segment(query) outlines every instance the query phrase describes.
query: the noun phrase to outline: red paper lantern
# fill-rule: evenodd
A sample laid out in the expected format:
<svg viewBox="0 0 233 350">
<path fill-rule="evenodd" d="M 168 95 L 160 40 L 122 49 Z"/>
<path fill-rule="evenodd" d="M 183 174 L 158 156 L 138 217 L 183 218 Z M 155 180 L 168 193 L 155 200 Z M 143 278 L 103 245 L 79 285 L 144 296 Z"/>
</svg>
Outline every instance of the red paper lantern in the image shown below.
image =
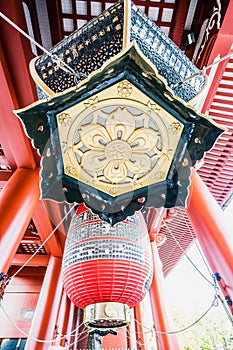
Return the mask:
<svg viewBox="0 0 233 350">
<path fill-rule="evenodd" d="M 63 261 L 63 280 L 64 288 L 72 302 L 79 307 L 85 309 L 87 322 L 85 322 L 94 327 L 115 327 L 127 324 L 128 316 L 122 317 L 122 313 L 129 313 L 128 308 L 134 307 L 137 303 L 141 301 L 150 287 L 152 276 L 152 260 L 149 239 L 147 229 L 144 218 L 140 210 L 125 220 L 113 226 L 104 221 L 100 220 L 99 216 L 93 213 L 82 204 L 78 209 L 72 220 L 67 237 Z"/>
</svg>

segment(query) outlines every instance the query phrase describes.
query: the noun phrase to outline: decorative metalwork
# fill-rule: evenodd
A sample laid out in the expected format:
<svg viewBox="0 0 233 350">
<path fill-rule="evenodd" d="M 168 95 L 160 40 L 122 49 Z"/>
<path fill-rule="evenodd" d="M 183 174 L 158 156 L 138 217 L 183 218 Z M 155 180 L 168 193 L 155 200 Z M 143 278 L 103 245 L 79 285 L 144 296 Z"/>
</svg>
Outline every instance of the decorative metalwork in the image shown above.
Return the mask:
<svg viewBox="0 0 233 350">
<path fill-rule="evenodd" d="M 168 86 L 170 86 L 176 96 L 180 97 L 183 101 L 187 102 L 196 96 L 201 90 L 204 84 L 204 76 L 196 76 L 190 81 L 175 87 L 172 86 L 186 78 L 191 76 L 199 71 L 187 57 L 175 44 L 153 21 L 148 18 L 142 10 L 133 3 L 131 3 L 131 14 L 130 37 L 130 41 L 135 41 L 143 53 L 154 65 L 161 76 L 166 79 Z"/>
<path fill-rule="evenodd" d="M 201 91 L 205 81 L 204 76 L 196 76 L 189 81 L 175 87 L 175 84 L 194 74 L 200 72 L 185 55 L 154 22 L 147 17 L 138 7 L 128 0 L 121 0 L 111 6 L 96 18 L 92 20 L 81 28 L 64 39 L 50 50 L 51 54 L 58 57 L 67 64 L 76 72 L 87 75 L 87 76 L 98 69 L 111 58 L 121 52 L 125 42 L 136 42 L 142 52 L 153 64 L 156 68 L 161 76 L 166 79 L 168 85 L 172 88 L 175 95 L 181 98 L 186 102 L 190 100 L 197 95 Z M 36 58 L 31 62 L 31 69 L 32 75 L 36 82 L 41 87 L 50 95 L 63 91 L 76 85 L 75 77 L 65 72 L 51 60 L 50 56 L 46 54 Z M 123 88 L 122 92 L 129 93 L 130 89 Z"/>
<path fill-rule="evenodd" d="M 60 42 L 50 50 L 53 55 L 58 57 L 64 62 L 77 72 L 87 75 L 102 67 L 103 63 L 120 52 L 122 48 L 123 34 L 124 10 L 123 2 L 120 1 L 109 8 L 96 18 L 95 18 Z M 71 87 L 76 86 L 75 76 L 68 74 L 64 71 L 46 54 L 36 58 L 31 62 L 31 72 L 38 85 L 42 87 L 50 96 L 63 91 Z"/>
<path fill-rule="evenodd" d="M 158 247 L 159 247 L 164 244 L 167 239 L 166 235 L 160 232 L 156 234 L 154 239 L 157 246 Z"/>
<path fill-rule="evenodd" d="M 58 132 L 60 141 L 63 146 L 61 151 L 64 165 L 65 174 L 90 185 L 96 189 L 115 197 L 165 180 L 181 135 L 183 130 L 183 124 L 177 122 L 175 118 L 160 106 L 155 108 L 153 101 L 149 100 L 147 96 L 125 79 L 92 97 L 92 101 L 96 101 L 94 110 L 93 104 L 89 104 L 90 99 L 85 100 L 68 109 L 57 116 Z M 64 115 L 70 115 L 70 125 L 64 124 Z"/>
<path fill-rule="evenodd" d="M 98 334 L 105 335 L 105 332 L 110 333 L 109 329 L 116 328 L 125 326 L 131 322 L 130 308 L 125 304 L 114 302 L 105 302 L 101 303 L 91 304 L 86 307 L 84 311 L 84 324 L 89 328 L 93 329 L 97 329 L 102 332 Z"/>
<path fill-rule="evenodd" d="M 144 206 L 163 207 L 185 206 L 188 192 L 190 169 L 213 144 L 217 137 L 223 132 L 223 128 L 219 127 L 206 117 L 197 113 L 194 109 L 183 104 L 181 100 L 174 96 L 154 67 L 137 48 L 135 43 L 131 47 L 109 61 L 102 70 L 98 71 L 77 88 L 68 91 L 49 100 L 41 101 L 16 113 L 23 121 L 27 131 L 42 156 L 41 186 L 42 198 L 48 198 L 58 201 L 83 202 L 103 219 L 113 224 L 124 219 Z"/>
</svg>

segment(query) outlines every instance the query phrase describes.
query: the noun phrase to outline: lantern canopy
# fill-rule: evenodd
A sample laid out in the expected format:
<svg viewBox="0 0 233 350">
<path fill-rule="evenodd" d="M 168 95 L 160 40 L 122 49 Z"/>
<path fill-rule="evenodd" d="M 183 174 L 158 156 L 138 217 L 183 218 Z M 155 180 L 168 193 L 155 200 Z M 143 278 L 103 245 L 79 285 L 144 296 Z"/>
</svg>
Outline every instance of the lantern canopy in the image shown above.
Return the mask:
<svg viewBox="0 0 233 350">
<path fill-rule="evenodd" d="M 51 50 L 52 55 L 59 57 L 75 71 L 89 76 L 75 87 L 75 74 L 67 74 L 46 54 L 30 63 L 34 80 L 52 97 L 15 112 L 24 123 L 27 133 L 42 156 L 41 187 L 41 198 L 69 202 L 84 203 L 103 220 L 113 225 L 145 206 L 170 208 L 176 206 L 185 206 L 188 193 L 190 169 L 213 145 L 217 137 L 224 131 L 205 116 L 198 113 L 184 102 L 198 95 L 205 83 L 203 76 L 198 76 L 196 68 L 164 33 L 132 3 L 128 1 L 120 1 L 88 24 L 65 39 Z M 176 84 L 194 73 L 194 78 L 182 84 Z"/>
<path fill-rule="evenodd" d="M 145 56 L 156 68 L 159 74 L 166 79 L 168 85 L 172 88 L 174 95 L 182 99 L 183 101 L 188 102 L 200 94 L 206 83 L 205 77 L 195 66 L 168 36 L 150 19 L 145 14 L 142 10 L 129 0 L 121 0 L 113 4 L 98 16 L 65 38 L 49 50 L 52 56 L 58 59 L 52 60 L 50 55 L 46 53 L 39 57 L 35 57 L 32 61 L 30 65 L 32 75 L 38 86 L 42 88 L 44 92 L 50 96 L 76 86 L 77 82 L 74 74 L 67 74 L 63 67 L 57 64 L 59 59 L 66 63 L 72 69 L 76 72 L 88 76 L 99 69 L 110 59 L 129 47 L 130 43 L 135 42 L 141 51 Z M 185 81 L 184 84 L 179 84 L 182 80 L 194 74 L 193 79 Z"/>
<path fill-rule="evenodd" d="M 63 260 L 63 282 L 64 288 L 72 302 L 77 306 L 84 309 L 84 322 L 87 326 L 95 328 L 111 328 L 123 326 L 130 322 L 130 317 L 129 308 L 133 307 L 143 299 L 150 286 L 152 278 L 152 260 L 151 251 L 146 224 L 142 212 L 137 212 L 126 220 L 113 226 L 99 219 L 97 215 L 81 204 L 72 220 L 67 236 Z"/>
</svg>

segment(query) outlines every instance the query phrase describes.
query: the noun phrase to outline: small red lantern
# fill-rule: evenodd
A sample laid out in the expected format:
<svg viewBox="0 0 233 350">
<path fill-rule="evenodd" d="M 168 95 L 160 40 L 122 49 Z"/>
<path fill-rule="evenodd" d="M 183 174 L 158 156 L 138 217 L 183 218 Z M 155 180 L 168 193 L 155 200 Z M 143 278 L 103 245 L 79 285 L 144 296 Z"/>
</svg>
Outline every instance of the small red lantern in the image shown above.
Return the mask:
<svg viewBox="0 0 233 350">
<path fill-rule="evenodd" d="M 72 220 L 67 237 L 63 261 L 63 280 L 64 288 L 72 302 L 77 306 L 84 309 L 84 322 L 87 326 L 97 328 L 112 328 L 125 325 L 130 322 L 129 309 L 133 307 L 143 299 L 150 286 L 152 277 L 152 263 L 151 251 L 147 229 L 144 218 L 140 210 L 125 220 L 113 226 L 102 220 L 83 204 L 81 204 Z"/>
</svg>

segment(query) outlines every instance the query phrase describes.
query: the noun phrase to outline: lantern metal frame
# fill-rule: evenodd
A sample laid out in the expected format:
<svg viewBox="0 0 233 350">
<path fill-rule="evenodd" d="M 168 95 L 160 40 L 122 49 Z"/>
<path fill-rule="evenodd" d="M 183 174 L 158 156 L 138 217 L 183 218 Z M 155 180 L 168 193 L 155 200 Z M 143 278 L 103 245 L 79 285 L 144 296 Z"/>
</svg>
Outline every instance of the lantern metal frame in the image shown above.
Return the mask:
<svg viewBox="0 0 233 350">
<path fill-rule="evenodd" d="M 93 73 L 77 87 L 69 90 L 50 99 L 38 102 L 24 109 L 15 112 L 24 123 L 28 136 L 32 138 L 34 145 L 42 156 L 41 185 L 41 199 L 82 203 L 83 202 L 103 219 L 111 224 L 121 221 L 144 206 L 163 207 L 168 208 L 176 206 L 185 206 L 188 193 L 190 167 L 203 157 L 204 153 L 211 148 L 218 136 L 223 132 L 223 128 L 215 124 L 207 117 L 199 113 L 175 96 L 171 89 L 167 87 L 166 81 L 160 76 L 153 65 L 142 53 L 134 41 L 130 47 L 112 58 L 99 70 Z M 76 108 L 73 119 L 68 117 L 70 109 L 83 105 L 87 118 L 98 104 L 98 95 L 107 93 L 109 89 L 123 83 L 130 84 L 131 89 L 136 89 L 146 97 L 146 102 L 140 101 L 147 109 L 147 116 L 153 113 L 162 121 L 168 114 L 172 121 L 167 135 L 172 138 L 176 133 L 179 137 L 175 144 L 175 152 L 171 152 L 173 156 L 166 165 L 164 172 L 167 176 L 160 181 L 150 181 L 142 186 L 136 184 L 128 191 L 116 195 L 95 187 L 95 182 L 85 181 L 85 177 L 74 176 L 72 167 L 68 170 L 69 166 L 64 158 L 68 148 L 59 130 L 64 124 L 69 133 L 79 116 Z M 127 94 L 120 96 L 122 106 L 132 107 L 132 101 Z M 135 107 L 137 110 L 137 102 L 134 97 Z M 83 127 L 80 123 L 76 129 Z M 74 139 L 74 134 L 70 137 Z M 64 169 L 64 159 L 66 165 Z"/>
</svg>

